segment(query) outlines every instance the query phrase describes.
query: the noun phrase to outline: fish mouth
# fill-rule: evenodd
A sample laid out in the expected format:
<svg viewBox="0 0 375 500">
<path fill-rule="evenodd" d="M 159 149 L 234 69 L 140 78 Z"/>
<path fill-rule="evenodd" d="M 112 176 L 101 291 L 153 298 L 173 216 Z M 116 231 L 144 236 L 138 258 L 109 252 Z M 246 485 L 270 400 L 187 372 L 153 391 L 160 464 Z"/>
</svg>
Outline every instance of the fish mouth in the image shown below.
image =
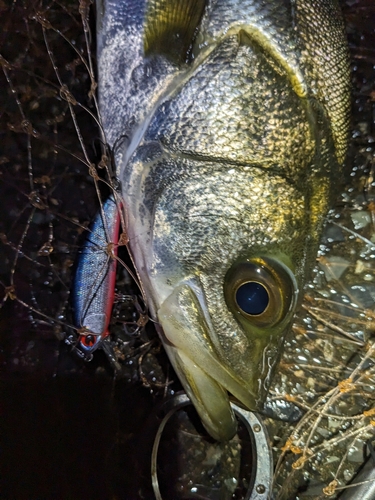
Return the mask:
<svg viewBox="0 0 375 500">
<path fill-rule="evenodd" d="M 204 311 L 205 307 L 198 298 L 197 295 L 189 284 L 182 284 L 177 286 L 169 296 L 164 300 L 157 313 L 159 323 L 162 328 L 161 336 L 163 340 L 165 348 L 175 370 L 184 388 L 195 407 L 205 428 L 212 437 L 220 441 L 230 440 L 235 434 L 237 429 L 237 422 L 229 401 L 228 391 L 250 410 L 254 410 L 256 406 L 256 396 L 244 381 L 220 359 L 210 334 L 211 328 L 206 320 Z"/>
</svg>

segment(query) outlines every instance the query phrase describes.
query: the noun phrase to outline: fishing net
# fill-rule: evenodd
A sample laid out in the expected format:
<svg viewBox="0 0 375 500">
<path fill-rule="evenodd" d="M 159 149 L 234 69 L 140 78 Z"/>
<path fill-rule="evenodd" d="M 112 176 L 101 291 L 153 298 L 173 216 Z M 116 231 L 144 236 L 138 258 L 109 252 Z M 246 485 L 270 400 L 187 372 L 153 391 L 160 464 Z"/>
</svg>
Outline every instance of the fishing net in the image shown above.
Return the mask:
<svg viewBox="0 0 375 500">
<path fill-rule="evenodd" d="M 117 188 L 111 151 L 102 132 L 96 100 L 95 25 L 90 2 L 17 1 L 0 3 L 0 134 L 0 191 L 2 211 L 0 223 L 0 275 L 2 308 L 0 314 L 2 401 L 4 406 L 2 480 L 1 490 L 3 498 L 153 498 L 150 473 L 152 445 L 159 423 L 158 404 L 180 389 L 147 314 L 126 249 L 126 233 L 120 243 L 114 310 L 110 328 L 115 359 L 110 360 L 100 349 L 89 363 L 76 356 L 77 327 L 73 322 L 71 294 L 75 265 L 93 219 L 106 198 Z M 274 493 L 276 500 L 336 498 L 369 455 L 375 427 L 374 392 L 375 229 L 374 126 L 375 37 L 372 22 L 374 7 L 371 0 L 346 1 L 343 5 L 351 51 L 354 105 L 351 149 L 348 162 L 348 173 L 326 227 L 312 281 L 307 287 L 304 301 L 288 340 L 268 398 L 268 406 L 285 413 L 294 422 L 266 419 L 276 466 Z M 203 432 L 192 408 L 178 412 L 168 424 L 160 442 L 159 477 L 163 498 L 244 498 L 252 466 L 248 438 L 243 428 L 230 445 L 216 445 Z"/>
</svg>

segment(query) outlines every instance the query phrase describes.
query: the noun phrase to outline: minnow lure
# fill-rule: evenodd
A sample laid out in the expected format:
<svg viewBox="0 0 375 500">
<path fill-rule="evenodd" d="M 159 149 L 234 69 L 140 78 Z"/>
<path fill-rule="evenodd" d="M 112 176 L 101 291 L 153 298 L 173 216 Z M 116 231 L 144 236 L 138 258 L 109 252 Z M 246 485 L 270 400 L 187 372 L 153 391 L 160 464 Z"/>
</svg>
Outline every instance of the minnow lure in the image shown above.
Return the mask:
<svg viewBox="0 0 375 500">
<path fill-rule="evenodd" d="M 93 352 L 103 345 L 103 341 L 109 336 L 109 326 L 114 298 L 117 261 L 116 260 L 120 227 L 120 216 L 118 207 L 113 196 L 110 196 L 103 205 L 95 218 L 78 259 L 72 295 L 74 312 L 74 321 L 78 331 L 78 341 L 76 346 L 78 353 L 87 360 L 91 359 Z"/>
</svg>

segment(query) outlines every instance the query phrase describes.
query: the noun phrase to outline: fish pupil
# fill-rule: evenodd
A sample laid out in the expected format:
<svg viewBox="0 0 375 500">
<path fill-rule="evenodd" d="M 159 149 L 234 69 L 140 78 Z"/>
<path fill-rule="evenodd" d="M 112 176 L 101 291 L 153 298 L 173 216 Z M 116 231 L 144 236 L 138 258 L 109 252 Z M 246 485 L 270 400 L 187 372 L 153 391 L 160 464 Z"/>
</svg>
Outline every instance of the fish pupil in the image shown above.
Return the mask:
<svg viewBox="0 0 375 500">
<path fill-rule="evenodd" d="M 236 301 L 241 310 L 250 315 L 259 315 L 263 313 L 266 309 L 269 303 L 269 296 L 267 291 L 265 287 L 261 284 L 257 282 L 247 282 L 242 285 L 237 289 L 236 294 Z"/>
</svg>

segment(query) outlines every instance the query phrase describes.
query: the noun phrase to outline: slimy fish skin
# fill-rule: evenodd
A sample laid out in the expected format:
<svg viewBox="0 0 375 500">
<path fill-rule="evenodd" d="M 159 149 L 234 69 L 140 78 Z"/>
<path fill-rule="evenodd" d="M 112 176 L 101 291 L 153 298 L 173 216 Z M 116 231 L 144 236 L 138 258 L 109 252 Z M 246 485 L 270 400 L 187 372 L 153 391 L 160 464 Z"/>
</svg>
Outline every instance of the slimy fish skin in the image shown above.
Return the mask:
<svg viewBox="0 0 375 500">
<path fill-rule="evenodd" d="M 115 154 L 117 173 L 121 186 L 129 245 L 148 302 L 148 306 L 174 368 L 209 433 L 218 440 L 230 439 L 236 431 L 236 421 L 230 406 L 228 391 L 250 410 L 261 410 L 285 338 L 315 259 L 323 224 L 334 197 L 347 147 L 350 95 L 347 47 L 340 11 L 336 0 L 184 0 L 111 0 L 98 4 L 97 29 L 99 98 L 105 135 Z"/>
</svg>

